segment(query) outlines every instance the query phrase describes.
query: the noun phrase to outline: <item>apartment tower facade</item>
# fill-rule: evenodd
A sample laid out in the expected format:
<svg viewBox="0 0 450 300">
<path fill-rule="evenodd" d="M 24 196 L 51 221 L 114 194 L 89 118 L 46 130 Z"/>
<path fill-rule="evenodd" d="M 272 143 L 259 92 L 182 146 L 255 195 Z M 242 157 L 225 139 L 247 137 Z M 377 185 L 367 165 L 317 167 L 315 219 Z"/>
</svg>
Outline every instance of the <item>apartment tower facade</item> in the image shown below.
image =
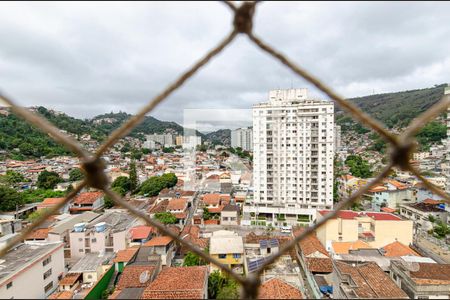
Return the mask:
<svg viewBox="0 0 450 300">
<path fill-rule="evenodd" d="M 333 205 L 333 166 L 335 137 L 334 118 L 334 104 L 328 101 L 308 99 L 308 89 L 288 89 L 286 90 L 273 90 L 269 92 L 269 102 L 253 105 L 253 144 L 254 156 L 253 160 L 254 198 L 253 203 L 244 208 L 244 212 L 253 216 L 259 215 L 259 220 L 264 219 L 276 226 L 291 225 L 314 221 L 317 209 L 331 209 Z"/>
<path fill-rule="evenodd" d="M 252 128 L 239 128 L 231 131 L 231 147 L 235 148 L 239 147 L 247 151 L 253 151 L 253 132 Z"/>
</svg>

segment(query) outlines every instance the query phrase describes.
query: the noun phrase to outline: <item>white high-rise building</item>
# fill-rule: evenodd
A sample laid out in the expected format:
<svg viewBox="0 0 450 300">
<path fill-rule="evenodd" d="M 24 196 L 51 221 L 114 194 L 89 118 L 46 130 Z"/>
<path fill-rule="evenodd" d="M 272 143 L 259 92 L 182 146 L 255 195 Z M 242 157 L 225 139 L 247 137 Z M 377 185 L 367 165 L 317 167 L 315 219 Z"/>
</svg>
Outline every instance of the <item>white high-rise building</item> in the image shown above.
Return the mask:
<svg viewBox="0 0 450 300">
<path fill-rule="evenodd" d="M 317 100 L 308 98 L 307 89 L 289 89 L 287 90 L 273 90 L 269 92 L 269 102 L 253 105 L 253 162 L 254 196 L 253 203 L 244 207 L 244 219 L 247 215 L 277 226 L 290 225 L 314 221 L 317 209 L 331 209 L 333 205 L 333 178 L 334 138 L 334 104 L 329 101 Z"/>
<path fill-rule="evenodd" d="M 334 145 L 334 151 L 337 152 L 341 149 L 341 126 L 337 125 L 335 125 L 334 130 L 334 136 L 335 140 Z"/>
<path fill-rule="evenodd" d="M 253 132 L 252 128 L 238 128 L 240 129 L 232 130 L 231 133 L 231 147 L 235 148 L 239 147 L 247 151 L 253 151 Z"/>
</svg>

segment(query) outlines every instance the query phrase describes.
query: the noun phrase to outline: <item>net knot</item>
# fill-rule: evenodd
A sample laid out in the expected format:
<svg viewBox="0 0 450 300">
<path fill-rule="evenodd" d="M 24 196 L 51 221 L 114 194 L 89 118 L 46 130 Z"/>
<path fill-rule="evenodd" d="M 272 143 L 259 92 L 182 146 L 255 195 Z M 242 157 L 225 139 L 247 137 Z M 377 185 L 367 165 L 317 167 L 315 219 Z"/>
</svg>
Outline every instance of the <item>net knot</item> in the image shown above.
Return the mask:
<svg viewBox="0 0 450 300">
<path fill-rule="evenodd" d="M 410 164 L 410 160 L 412 159 L 413 154 L 416 150 L 417 146 L 417 143 L 412 139 L 407 139 L 395 146 L 391 152 L 391 160 L 393 164 L 393 166 L 396 166 L 405 171 L 409 169 Z"/>
<path fill-rule="evenodd" d="M 104 171 L 106 165 L 103 159 L 99 158 L 95 159 L 96 158 L 92 158 L 87 160 L 82 163 L 82 168 L 85 172 L 86 177 L 88 185 L 94 188 L 99 189 L 103 189 L 108 185 L 109 181 Z"/>
<path fill-rule="evenodd" d="M 244 2 L 236 11 L 233 24 L 236 31 L 240 33 L 250 33 L 252 30 L 253 22 L 253 17 L 255 9 L 255 3 L 251 2 Z"/>
</svg>

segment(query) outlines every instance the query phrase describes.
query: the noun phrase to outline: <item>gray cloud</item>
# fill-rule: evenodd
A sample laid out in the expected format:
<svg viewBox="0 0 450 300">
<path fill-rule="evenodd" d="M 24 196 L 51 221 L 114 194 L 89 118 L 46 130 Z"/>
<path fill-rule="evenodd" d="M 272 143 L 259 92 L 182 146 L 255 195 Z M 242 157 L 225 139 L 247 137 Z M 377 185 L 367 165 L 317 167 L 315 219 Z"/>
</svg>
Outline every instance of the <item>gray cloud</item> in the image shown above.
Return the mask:
<svg viewBox="0 0 450 300">
<path fill-rule="evenodd" d="M 101 113 L 120 110 L 134 113 L 229 32 L 232 16 L 228 8 L 220 3 L 142 3 L 115 2 L 111 3 L 0 3 L 0 89 L 12 96 L 22 105 L 42 105 L 63 111 L 77 117 L 90 117 Z M 326 81 L 344 96 L 349 97 L 384 92 L 427 87 L 448 81 L 450 76 L 450 28 L 447 24 L 450 14 L 449 3 L 402 2 L 314 3 L 267 2 L 259 5 L 255 19 L 255 32 L 311 72 Z M 219 109 L 250 108 L 252 104 L 265 101 L 268 89 L 311 86 L 252 45 L 245 37 L 239 37 L 234 43 L 197 74 L 152 113 L 156 118 L 183 122 L 183 109 L 192 108 Z M 312 95 L 324 96 L 319 92 L 311 88 Z"/>
</svg>

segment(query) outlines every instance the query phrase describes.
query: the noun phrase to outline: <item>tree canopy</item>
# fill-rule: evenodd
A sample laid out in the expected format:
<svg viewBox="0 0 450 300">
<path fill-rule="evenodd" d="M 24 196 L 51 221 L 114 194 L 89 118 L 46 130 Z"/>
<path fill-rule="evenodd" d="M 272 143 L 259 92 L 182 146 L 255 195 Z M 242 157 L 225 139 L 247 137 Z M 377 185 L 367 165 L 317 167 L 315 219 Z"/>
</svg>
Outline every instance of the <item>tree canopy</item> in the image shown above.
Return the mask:
<svg viewBox="0 0 450 300">
<path fill-rule="evenodd" d="M 155 219 L 156 219 L 160 222 L 164 224 L 174 224 L 177 222 L 177 218 L 175 216 L 168 212 L 162 212 L 160 213 L 156 213 L 155 215 Z"/>
<path fill-rule="evenodd" d="M 84 179 L 84 174 L 82 170 L 78 168 L 73 168 L 69 173 L 69 181 L 78 181 Z"/>
<path fill-rule="evenodd" d="M 55 172 L 50 172 L 45 170 L 40 173 L 38 177 L 37 184 L 38 188 L 47 189 L 54 189 L 58 183 L 62 182 L 63 181 L 61 177 Z"/>
<path fill-rule="evenodd" d="M 21 196 L 15 189 L 8 187 L 0 185 L 0 211 L 12 211 L 21 206 L 24 204 L 23 198 Z"/>
<path fill-rule="evenodd" d="M 349 155 L 345 161 L 345 163 L 350 169 L 351 174 L 354 176 L 362 178 L 367 178 L 372 176 L 372 173 L 370 169 L 370 166 L 367 161 L 361 158 L 361 156 L 357 155 Z"/>
</svg>

